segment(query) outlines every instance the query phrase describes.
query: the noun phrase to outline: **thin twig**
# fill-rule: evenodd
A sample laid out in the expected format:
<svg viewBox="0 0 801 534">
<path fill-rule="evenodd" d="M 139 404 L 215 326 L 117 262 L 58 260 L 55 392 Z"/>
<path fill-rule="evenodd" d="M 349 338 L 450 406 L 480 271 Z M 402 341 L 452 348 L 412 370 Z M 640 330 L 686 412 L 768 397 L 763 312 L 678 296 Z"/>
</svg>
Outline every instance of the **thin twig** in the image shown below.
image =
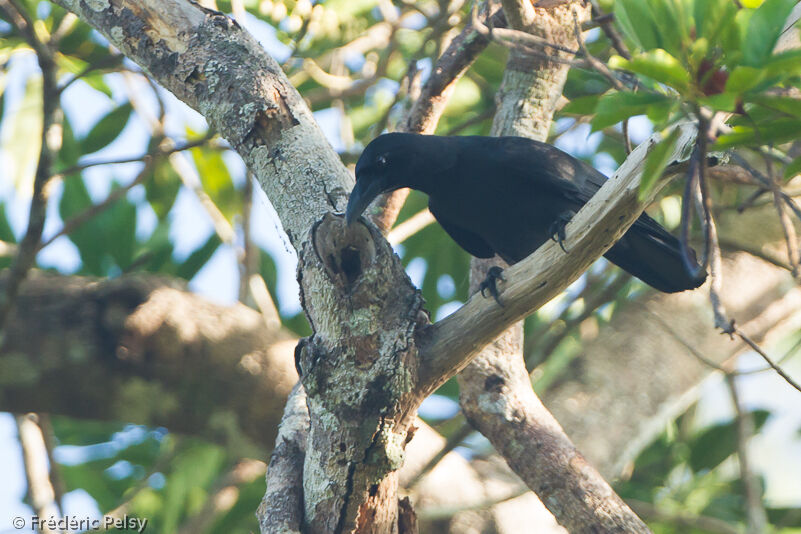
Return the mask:
<svg viewBox="0 0 801 534">
<path fill-rule="evenodd" d="M 27 229 L 10 267 L 4 290 L 0 296 L 0 333 L 2 333 L 6 320 L 14 305 L 21 285 L 35 261 L 45 222 L 48 197 L 48 184 L 51 178 L 51 169 L 58 147 L 54 145 L 60 141 L 60 136 L 52 135 L 52 131 L 60 121 L 60 104 L 58 96 L 56 75 L 57 69 L 51 48 L 39 39 L 34 29 L 33 21 L 17 0 L 0 0 L 0 9 L 6 14 L 8 19 L 35 52 L 42 74 L 42 105 L 43 109 L 40 153 L 35 173 Z"/>
<path fill-rule="evenodd" d="M 495 114 L 496 110 L 496 106 L 493 104 L 481 113 L 470 118 L 461 123 L 454 126 L 445 133 L 445 135 L 451 136 L 459 134 L 466 129 L 472 126 L 483 122 L 492 118 Z"/>
<path fill-rule="evenodd" d="M 590 66 L 610 82 L 614 88 L 620 91 L 625 90 L 625 86 L 614 75 L 606 65 L 606 64 L 594 57 L 588 50 L 584 42 L 581 32 L 581 26 L 575 8 L 572 12 L 574 23 L 574 31 L 576 39 L 583 57 L 588 62 Z M 627 144 L 627 154 L 630 153 L 630 144 Z M 627 129 L 626 127 L 625 136 L 628 139 Z"/>
<path fill-rule="evenodd" d="M 468 511 L 487 510 L 497 505 L 525 495 L 531 491 L 527 486 L 521 486 L 498 498 L 489 498 L 473 503 L 467 503 L 462 505 L 448 506 L 447 505 L 418 509 L 417 514 L 420 519 L 427 521 L 440 521 L 451 518 L 456 515 Z"/>
<path fill-rule="evenodd" d="M 752 415 L 743 409 L 735 377 L 727 372 L 725 376 L 735 412 L 735 420 L 737 441 L 737 454 L 740 471 L 740 477 L 744 489 L 746 505 L 747 529 L 748 534 L 760 534 L 764 532 L 767 524 L 767 515 L 761 499 L 761 492 L 758 481 L 751 469 L 747 445 L 754 432 L 754 425 Z"/>
<path fill-rule="evenodd" d="M 251 274 L 255 273 L 257 268 L 258 256 L 255 252 L 255 248 L 252 241 L 251 232 L 251 219 L 253 200 L 253 182 L 254 178 L 248 170 L 245 176 L 245 182 L 242 197 L 242 217 L 241 224 L 243 245 L 239 259 L 239 269 L 240 273 L 238 300 L 244 303 L 247 298 L 249 281 Z"/>
<path fill-rule="evenodd" d="M 53 453 L 57 444 L 51 419 L 49 414 L 43 413 L 37 413 L 38 425 L 41 430 L 50 470 L 50 480 L 54 493 L 54 501 L 58 509 L 64 511 L 63 500 L 65 492 L 65 484 L 60 469 L 60 465 L 56 461 Z"/>
<path fill-rule="evenodd" d="M 121 64 L 125 56 L 121 54 L 109 54 L 111 55 L 105 56 L 94 63 L 88 65 L 80 72 L 74 75 L 61 85 L 58 89 L 58 93 L 61 94 L 70 86 L 75 82 L 85 77 L 94 71 L 113 67 Z"/>
<path fill-rule="evenodd" d="M 739 529 L 722 520 L 712 517 L 691 515 L 680 513 L 675 513 L 663 511 L 652 504 L 647 502 L 627 498 L 626 502 L 637 514 L 644 518 L 656 521 L 669 523 L 680 528 L 683 533 L 687 529 L 696 529 L 721 534 L 741 534 Z"/>
<path fill-rule="evenodd" d="M 734 333 L 739 337 L 764 359 L 767 364 L 789 384 L 801 393 L 801 385 L 793 379 L 767 355 L 762 348 L 747 336 L 743 331 L 734 325 Z"/>
<path fill-rule="evenodd" d="M 575 317 L 567 319 L 560 318 L 565 322 L 560 332 L 546 339 L 544 346 L 538 349 L 536 347 L 528 352 L 526 358 L 527 365 L 531 365 L 535 353 L 539 353 L 537 364 L 545 362 L 572 330 L 594 314 L 601 307 L 614 300 L 618 293 L 628 284 L 632 277 L 626 273 L 622 273 L 610 283 L 598 291 L 589 291 L 590 285 L 589 283 L 578 297 L 583 297 L 585 292 L 590 294 L 585 300 L 585 306 L 582 312 Z M 570 307 L 568 305 L 563 314 L 567 313 Z M 535 336 L 535 339 L 545 337 Z M 534 375 L 534 369 L 530 373 Z"/>
<path fill-rule="evenodd" d="M 47 462 L 47 454 L 43 436 L 41 430 L 36 421 L 36 414 L 17 415 L 16 420 L 26 477 L 31 504 L 36 515 L 41 518 L 58 517 L 60 513 L 55 501 L 55 493 L 50 480 Z M 56 532 L 45 523 L 38 526 L 42 533 Z"/>
<path fill-rule="evenodd" d="M 548 54 L 540 51 L 544 48 L 549 48 L 575 56 L 578 52 L 525 32 L 504 28 L 487 27 L 477 16 L 477 11 L 474 7 L 472 14 L 471 26 L 480 34 L 486 36 L 491 40 L 508 48 L 521 51 L 529 55 L 555 63 L 586 68 L 586 62 L 565 59 L 552 54 Z"/>
<path fill-rule="evenodd" d="M 137 156 L 107 160 L 96 160 L 78 164 L 55 172 L 53 178 L 62 178 L 71 174 L 74 174 L 95 166 L 122 164 L 130 163 L 143 162 L 146 158 L 158 155 L 171 155 L 172 153 L 179 152 L 202 146 L 208 144 L 214 136 L 214 132 L 210 131 L 201 138 L 195 140 L 187 141 L 179 145 L 168 147 L 160 147 L 157 153 L 150 152 Z M 224 144 L 217 144 L 210 147 L 222 150 L 226 148 Z"/>
<path fill-rule="evenodd" d="M 622 38 L 613 24 L 614 18 L 613 14 L 604 14 L 597 0 L 590 0 L 594 14 L 593 20 L 597 21 L 612 45 L 619 55 L 626 59 L 630 59 L 631 55 Z"/>
<path fill-rule="evenodd" d="M 125 186 L 112 190 L 109 194 L 102 202 L 93 205 L 82 212 L 65 221 L 61 229 L 47 239 L 39 243 L 37 250 L 40 250 L 48 246 L 60 237 L 69 234 L 92 218 L 98 215 L 110 207 L 123 197 L 134 187 L 142 183 L 150 174 L 154 167 L 154 158 L 150 157 L 145 157 L 144 161 L 145 165 L 143 169 L 139 172 L 135 179 Z"/>
<path fill-rule="evenodd" d="M 781 258 L 774 254 L 757 247 L 735 241 L 731 239 L 723 238 L 719 238 L 719 245 L 724 249 L 728 251 L 738 251 L 745 252 L 768 263 L 791 272 L 792 274 L 792 266 Z"/>
<path fill-rule="evenodd" d="M 788 258 L 793 276 L 797 280 L 801 280 L 801 271 L 799 271 L 799 263 L 801 263 L 801 256 L 799 256 L 798 236 L 790 216 L 787 210 L 787 206 L 778 190 L 778 184 L 776 189 L 773 193 L 774 204 L 777 212 L 779 221 L 783 232 L 786 244 Z"/>
</svg>

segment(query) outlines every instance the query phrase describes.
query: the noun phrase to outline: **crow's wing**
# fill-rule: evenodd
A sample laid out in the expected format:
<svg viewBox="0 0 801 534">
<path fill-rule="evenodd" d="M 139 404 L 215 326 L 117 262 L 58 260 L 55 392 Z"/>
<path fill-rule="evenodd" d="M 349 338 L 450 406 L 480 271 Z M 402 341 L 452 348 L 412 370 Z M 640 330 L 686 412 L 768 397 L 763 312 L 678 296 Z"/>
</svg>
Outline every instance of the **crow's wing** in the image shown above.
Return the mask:
<svg viewBox="0 0 801 534">
<path fill-rule="evenodd" d="M 429 204 L 429 209 L 441 226 L 452 239 L 465 250 L 472 255 L 479 258 L 489 258 L 495 255 L 494 250 L 478 235 L 455 224 L 442 215 L 442 211 L 437 209 L 436 203 L 430 199 Z"/>
</svg>

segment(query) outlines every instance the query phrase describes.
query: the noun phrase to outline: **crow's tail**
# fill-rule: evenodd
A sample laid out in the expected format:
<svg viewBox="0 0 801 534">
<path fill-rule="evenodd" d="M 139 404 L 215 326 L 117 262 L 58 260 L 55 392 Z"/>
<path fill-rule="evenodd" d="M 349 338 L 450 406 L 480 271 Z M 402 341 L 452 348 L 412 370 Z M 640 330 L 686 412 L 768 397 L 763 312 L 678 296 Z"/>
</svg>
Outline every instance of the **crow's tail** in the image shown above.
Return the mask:
<svg viewBox="0 0 801 534">
<path fill-rule="evenodd" d="M 697 288 L 706 280 L 706 271 L 694 277 L 687 270 L 682 259 L 679 240 L 644 213 L 624 235 L 605 255 L 607 259 L 652 287 L 664 292 L 672 293 Z M 691 256 L 695 264 L 695 253 L 691 250 Z"/>
</svg>

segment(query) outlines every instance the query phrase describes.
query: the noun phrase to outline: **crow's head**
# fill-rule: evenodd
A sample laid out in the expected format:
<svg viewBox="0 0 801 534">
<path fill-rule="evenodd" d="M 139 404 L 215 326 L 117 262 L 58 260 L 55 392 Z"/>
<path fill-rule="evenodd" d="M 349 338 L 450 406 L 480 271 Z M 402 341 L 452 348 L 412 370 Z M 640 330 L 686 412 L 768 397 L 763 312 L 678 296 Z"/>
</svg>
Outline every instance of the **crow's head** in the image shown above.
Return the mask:
<svg viewBox="0 0 801 534">
<path fill-rule="evenodd" d="M 405 133 L 389 133 L 378 137 L 368 144 L 357 162 L 355 170 L 356 184 L 351 193 L 346 212 L 346 220 L 349 225 L 358 218 L 375 198 L 381 194 L 405 187 L 426 191 L 425 185 L 432 173 L 444 168 L 443 161 L 451 158 L 448 150 L 443 149 L 449 138 Z"/>
</svg>

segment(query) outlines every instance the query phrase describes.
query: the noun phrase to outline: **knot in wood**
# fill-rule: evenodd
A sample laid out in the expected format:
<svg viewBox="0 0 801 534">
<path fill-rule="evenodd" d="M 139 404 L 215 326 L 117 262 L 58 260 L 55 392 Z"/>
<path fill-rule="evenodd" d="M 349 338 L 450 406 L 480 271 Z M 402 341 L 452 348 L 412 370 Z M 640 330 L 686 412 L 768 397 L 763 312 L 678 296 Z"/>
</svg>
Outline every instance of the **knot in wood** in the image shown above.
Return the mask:
<svg viewBox="0 0 801 534">
<path fill-rule="evenodd" d="M 374 262 L 376 255 L 376 245 L 368 227 L 360 223 L 347 227 L 343 216 L 327 213 L 314 229 L 312 238 L 315 252 L 324 266 L 327 273 L 335 284 L 346 289 L 351 288 L 368 267 Z"/>
</svg>

